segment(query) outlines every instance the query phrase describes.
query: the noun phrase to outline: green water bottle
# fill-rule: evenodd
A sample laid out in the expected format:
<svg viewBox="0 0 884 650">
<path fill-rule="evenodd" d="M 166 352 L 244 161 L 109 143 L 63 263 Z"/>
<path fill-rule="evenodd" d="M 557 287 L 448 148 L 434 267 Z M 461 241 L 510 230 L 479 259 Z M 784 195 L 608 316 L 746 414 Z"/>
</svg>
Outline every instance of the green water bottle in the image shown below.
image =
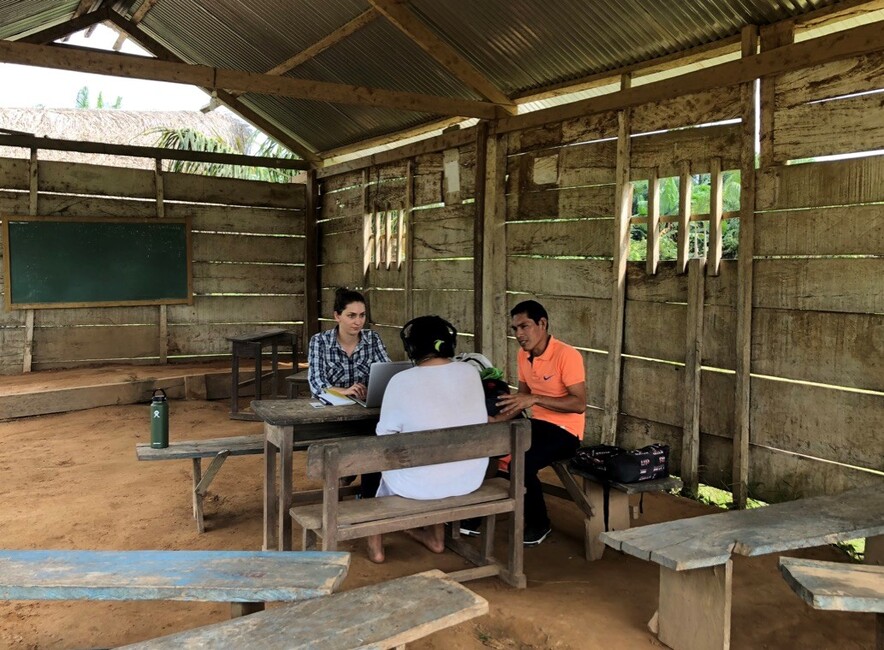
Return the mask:
<svg viewBox="0 0 884 650">
<path fill-rule="evenodd" d="M 156 389 L 153 394 L 150 406 L 150 412 L 151 448 L 164 448 L 168 447 L 169 435 L 169 408 L 166 395 L 164 389 Z M 161 392 L 161 396 L 156 394 Z"/>
</svg>

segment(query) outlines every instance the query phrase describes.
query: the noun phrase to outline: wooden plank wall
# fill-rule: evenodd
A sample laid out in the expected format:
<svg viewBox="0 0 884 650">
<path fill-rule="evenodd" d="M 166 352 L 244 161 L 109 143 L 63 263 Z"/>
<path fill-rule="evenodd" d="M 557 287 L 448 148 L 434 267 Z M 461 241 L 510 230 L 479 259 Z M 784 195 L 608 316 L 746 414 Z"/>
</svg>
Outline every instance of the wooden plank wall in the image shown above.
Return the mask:
<svg viewBox="0 0 884 650">
<path fill-rule="evenodd" d="M 414 155 L 394 163 L 372 165 L 363 169 L 326 177 L 320 181 L 321 213 L 319 225 L 320 243 L 321 328 L 332 327 L 334 288 L 345 286 L 363 291 L 368 302 L 371 327 L 380 333 L 393 359 L 405 358 L 398 334 L 403 324 L 417 315 L 437 314 L 452 322 L 458 330 L 458 352 L 474 350 L 475 319 L 473 301 L 473 226 L 476 209 L 476 144 L 472 142 Z M 372 222 L 388 211 L 401 211 L 405 227 L 402 237 L 405 253 L 402 261 L 372 263 L 370 258 L 375 242 L 370 236 Z M 469 140 L 475 129 L 470 129 L 468 134 L 458 135 L 459 140 Z"/>
<path fill-rule="evenodd" d="M 288 185 L 162 173 L 162 215 L 171 218 L 192 217 L 194 304 L 166 307 L 166 346 L 159 344 L 162 328 L 160 308 L 151 306 L 36 310 L 34 317 L 32 368 L 36 370 L 94 364 L 104 362 L 157 363 L 163 346 L 170 361 L 208 359 L 230 354 L 226 337 L 274 327 L 301 328 L 304 316 L 304 214 L 304 185 Z M 158 216 L 156 177 L 153 171 L 51 162 L 38 162 L 37 214 L 60 217 L 93 216 L 149 218 Z M 0 159 L 0 215 L 27 215 L 29 210 L 28 160 Z M 22 373 L 22 354 L 26 335 L 24 310 L 0 311 L 0 374 Z"/>
<path fill-rule="evenodd" d="M 549 310 L 551 332 L 581 350 L 587 367 L 587 442 L 601 440 L 605 402 L 617 404 L 617 443 L 634 448 L 657 440 L 670 443 L 676 473 L 682 467 L 682 451 L 693 452 L 699 480 L 722 488 L 731 485 L 736 427 L 738 284 L 741 280 L 735 260 L 716 261 L 714 268 L 690 262 L 628 263 L 620 382 L 613 402 L 604 394 L 608 352 L 611 348 L 615 234 L 616 170 L 621 163 L 633 181 L 752 168 L 745 153 L 754 149 L 740 120 L 744 102 L 739 85 L 628 108 L 629 159 L 617 161 L 618 112 L 612 111 L 560 121 L 490 137 L 506 149 L 503 240 L 507 308 L 526 298 L 538 298 Z M 804 158 L 884 149 L 884 93 L 860 94 L 884 88 L 884 55 L 878 53 L 791 72 L 774 79 L 773 102 L 762 101 L 765 146 L 773 153 L 756 175 L 748 213 L 754 216 L 751 304 L 748 489 L 751 495 L 771 501 L 821 494 L 881 481 L 884 461 L 879 438 L 884 420 L 884 155 L 789 165 Z M 412 315 L 433 310 L 459 323 L 475 317 L 472 311 L 474 205 L 446 194 L 446 174 L 456 154 L 439 150 L 324 179 L 324 289 L 346 283 L 365 288 L 371 297 L 372 317 L 391 345 L 395 326 Z M 391 201 L 412 202 L 410 267 L 361 270 L 365 218 L 372 209 L 372 187 L 388 177 Z M 506 350 L 507 359 L 493 359 L 515 384 L 515 341 L 507 335 L 508 317 L 502 309 L 492 324 L 494 349 Z M 456 151 L 463 182 L 471 155 L 469 145 Z M 683 215 L 685 221 L 709 221 L 711 215 Z M 686 438 L 697 431 L 696 446 Z"/>
</svg>

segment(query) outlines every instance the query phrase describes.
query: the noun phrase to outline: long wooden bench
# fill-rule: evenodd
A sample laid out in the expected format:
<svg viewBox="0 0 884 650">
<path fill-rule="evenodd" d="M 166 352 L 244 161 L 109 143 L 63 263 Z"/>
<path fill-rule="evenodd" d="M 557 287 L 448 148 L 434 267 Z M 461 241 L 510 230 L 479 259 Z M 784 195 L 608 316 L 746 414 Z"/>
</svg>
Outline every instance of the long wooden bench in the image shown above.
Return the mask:
<svg viewBox="0 0 884 650">
<path fill-rule="evenodd" d="M 884 650 L 884 566 L 863 565 L 817 561 L 786 557 L 781 557 L 779 564 L 780 572 L 793 591 L 814 609 L 856 612 L 868 612 L 876 614 L 876 650 Z"/>
<path fill-rule="evenodd" d="M 448 547 L 477 565 L 473 568 L 449 574 L 460 581 L 497 575 L 507 583 L 522 589 L 527 583 L 523 571 L 523 546 L 524 452 L 530 445 L 530 426 L 525 420 L 347 440 L 311 446 L 308 451 L 306 476 L 323 481 L 323 502 L 319 504 L 293 507 L 290 511 L 292 518 L 303 527 L 303 549 L 313 548 L 321 536 L 323 550 L 335 550 L 340 541 L 482 516 L 483 537 L 478 551 L 455 533 L 446 540 Z M 365 500 L 339 501 L 339 479 L 344 476 L 428 465 L 475 458 L 499 456 L 512 453 L 511 474 L 513 480 L 489 479 L 476 491 L 467 495 L 434 500 L 415 500 L 392 496 Z M 509 548 L 505 565 L 493 557 L 495 514 L 509 513 Z"/>
<path fill-rule="evenodd" d="M 270 601 L 297 601 L 329 595 L 341 584 L 349 568 L 349 553 L 319 552 L 181 551 L 89 551 L 67 550 L 0 550 L 0 600 L 166 600 L 231 602 L 233 616 L 259 611 Z"/>
<path fill-rule="evenodd" d="M 126 650 L 178 650 L 182 648 L 212 648 L 216 650 L 239 650 L 243 648 L 285 648 L 289 650 L 336 650 L 404 648 L 405 644 L 487 613 L 488 602 L 439 571 L 430 571 L 309 601 L 287 605 L 234 620 L 223 622 L 152 640 L 125 646 Z"/>
<path fill-rule="evenodd" d="M 139 461 L 146 461 L 188 459 L 192 459 L 192 477 L 193 481 L 192 502 L 193 517 L 196 521 L 197 531 L 202 534 L 205 530 L 204 511 L 204 499 L 210 485 L 228 457 L 233 456 L 264 454 L 264 434 L 247 436 L 235 436 L 198 440 L 171 442 L 166 448 L 154 449 L 147 443 L 136 444 L 136 456 Z M 310 440 L 296 443 L 294 449 L 303 450 L 316 441 Z M 212 459 L 204 475 L 202 471 L 202 458 Z M 318 492 L 300 496 L 307 500 L 320 498 Z M 355 493 L 356 488 L 344 488 L 346 493 Z"/>
<path fill-rule="evenodd" d="M 834 495 L 804 499 L 749 510 L 731 511 L 601 534 L 601 539 L 609 546 L 639 558 L 660 564 L 659 609 L 650 625 L 656 630 L 661 641 L 675 650 L 714 649 L 729 648 L 732 580 L 732 553 L 754 556 L 810 547 L 863 537 L 873 538 L 884 534 L 884 492 L 879 485 Z"/>
<path fill-rule="evenodd" d="M 646 493 L 668 491 L 682 488 L 682 481 L 675 477 L 671 477 L 633 483 L 609 482 L 607 486 L 607 498 L 605 484 L 594 475 L 574 467 L 569 460 L 553 463 L 552 467 L 563 486 L 542 483 L 544 492 L 553 496 L 573 501 L 584 515 L 584 532 L 585 560 L 590 561 L 599 560 L 603 556 L 605 545 L 600 538 L 601 533 L 611 530 L 625 530 L 630 527 L 632 519 L 637 519 L 641 510 L 638 500 L 633 504 L 633 499 Z"/>
</svg>

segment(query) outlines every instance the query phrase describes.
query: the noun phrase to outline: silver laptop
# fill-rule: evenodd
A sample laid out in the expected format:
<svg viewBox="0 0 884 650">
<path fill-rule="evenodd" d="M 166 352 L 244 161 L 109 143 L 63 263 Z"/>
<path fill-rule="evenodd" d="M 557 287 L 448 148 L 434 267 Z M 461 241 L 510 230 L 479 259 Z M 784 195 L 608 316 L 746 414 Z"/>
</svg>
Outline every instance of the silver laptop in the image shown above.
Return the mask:
<svg viewBox="0 0 884 650">
<path fill-rule="evenodd" d="M 396 374 L 413 366 L 412 361 L 400 361 L 398 362 L 376 362 L 371 365 L 368 378 L 366 397 L 364 401 L 354 397 L 350 398 L 358 404 L 368 408 L 375 408 L 381 406 L 384 393 L 391 378 Z"/>
</svg>

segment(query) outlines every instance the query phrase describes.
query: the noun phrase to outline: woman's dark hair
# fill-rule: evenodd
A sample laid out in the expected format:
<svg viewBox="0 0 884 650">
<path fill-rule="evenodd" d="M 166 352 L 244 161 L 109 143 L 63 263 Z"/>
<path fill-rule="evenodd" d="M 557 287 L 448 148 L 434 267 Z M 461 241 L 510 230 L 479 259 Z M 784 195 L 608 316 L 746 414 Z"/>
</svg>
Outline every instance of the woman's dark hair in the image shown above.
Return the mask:
<svg viewBox="0 0 884 650">
<path fill-rule="evenodd" d="M 342 314 L 348 304 L 355 302 L 359 302 L 365 304 L 365 299 L 363 295 L 357 291 L 351 290 L 345 287 L 340 287 L 335 292 L 334 308 L 335 313 Z"/>
<path fill-rule="evenodd" d="M 450 323 L 437 315 L 429 315 L 416 318 L 405 324 L 400 334 L 406 354 L 413 360 L 417 361 L 432 357 L 449 358 L 455 356 L 457 329 Z"/>
<path fill-rule="evenodd" d="M 540 303 L 534 300 L 527 300 L 517 304 L 516 306 L 511 309 L 510 316 L 513 317 L 519 314 L 525 314 L 527 318 L 531 319 L 538 325 L 541 318 L 547 319 L 547 323 L 550 321 L 546 310 Z"/>
</svg>

